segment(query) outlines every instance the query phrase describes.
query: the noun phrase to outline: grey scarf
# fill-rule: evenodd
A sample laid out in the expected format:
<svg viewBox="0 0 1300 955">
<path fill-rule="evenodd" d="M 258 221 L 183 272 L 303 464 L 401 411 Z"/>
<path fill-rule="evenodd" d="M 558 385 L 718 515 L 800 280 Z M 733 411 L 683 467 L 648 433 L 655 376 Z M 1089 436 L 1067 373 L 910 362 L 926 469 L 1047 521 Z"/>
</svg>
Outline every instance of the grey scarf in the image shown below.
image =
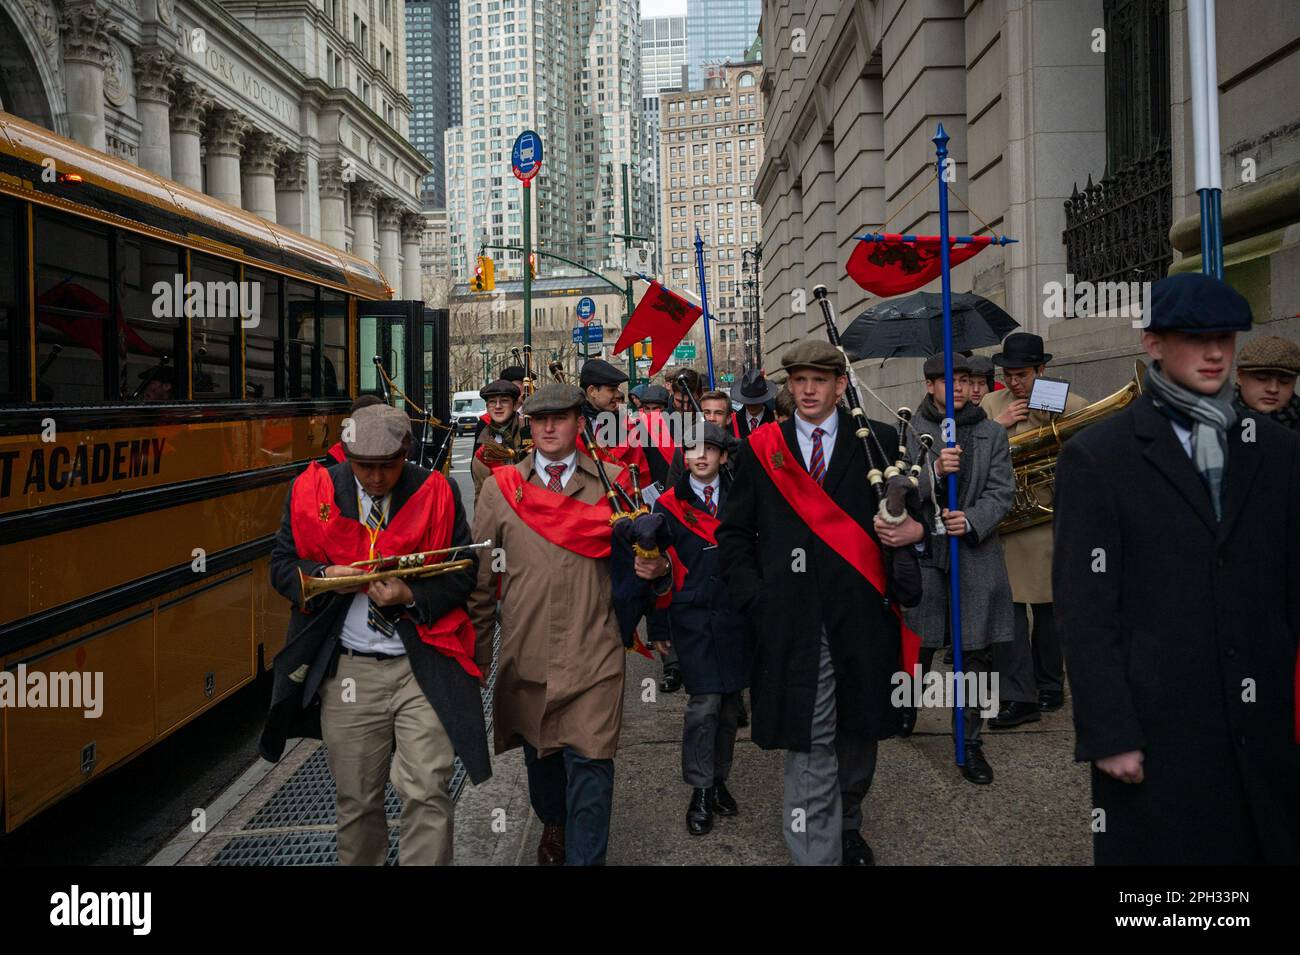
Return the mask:
<svg viewBox="0 0 1300 955">
<path fill-rule="evenodd" d="M 1226 465 L 1227 431 L 1237 420 L 1237 414 L 1230 401 L 1195 393 L 1173 382 L 1163 375 L 1158 362 L 1153 362 L 1146 374 L 1145 387 L 1152 397 L 1156 409 L 1169 419 L 1191 430 L 1192 460 L 1210 495 L 1216 519 L 1222 520 L 1223 477 Z"/>
</svg>

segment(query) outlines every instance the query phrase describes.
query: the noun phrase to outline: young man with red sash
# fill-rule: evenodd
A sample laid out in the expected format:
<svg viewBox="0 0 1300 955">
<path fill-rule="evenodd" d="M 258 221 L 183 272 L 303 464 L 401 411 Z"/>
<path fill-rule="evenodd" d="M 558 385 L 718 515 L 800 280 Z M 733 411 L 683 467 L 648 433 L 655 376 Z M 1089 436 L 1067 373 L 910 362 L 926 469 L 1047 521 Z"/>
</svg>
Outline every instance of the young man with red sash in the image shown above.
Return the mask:
<svg viewBox="0 0 1300 955">
<path fill-rule="evenodd" d="M 602 865 L 606 855 L 613 788 L 614 760 L 621 726 L 625 652 L 614 607 L 610 568 L 611 514 L 595 460 L 577 450 L 583 393 L 574 385 L 546 384 L 525 402 L 535 448 L 519 464 L 494 471 L 475 507 L 474 533 L 481 539 L 491 538 L 500 550 L 500 560 L 482 560 L 468 610 L 478 636 L 476 660 L 482 670 L 490 666 L 499 607 L 501 629 L 494 703 L 495 752 L 523 746 L 532 808 L 544 826 L 538 850 L 538 864 Z M 637 559 L 637 575 L 649 580 L 661 576 L 667 559 L 653 562 Z M 602 464 L 611 483 L 618 476 L 615 466 Z"/>
<path fill-rule="evenodd" d="M 715 423 L 705 424 L 700 446 L 685 453 L 689 469 L 655 504 L 654 512 L 665 515 L 673 543 L 669 550 L 674 581 L 672 593 L 649 617 L 649 635 L 661 652 L 674 649 L 689 697 L 684 718 L 682 752 L 683 779 L 693 789 L 686 813 L 687 830 L 694 836 L 710 832 L 714 815 L 733 816 L 739 809 L 726 784 L 731 767 L 744 687 L 748 685 L 751 661 L 748 623 L 733 605 L 721 579 L 716 534 L 719 523 L 717 515 L 728 495 L 720 474 L 735 440 Z"/>
<path fill-rule="evenodd" d="M 488 425 L 479 431 L 471 461 L 470 469 L 476 498 L 481 492 L 482 484 L 497 468 L 519 462 L 525 452 L 525 442 L 528 438 L 526 424 L 518 411 L 522 401 L 522 393 L 515 383 L 500 378 L 484 387 L 479 392 L 487 404 Z"/>
<path fill-rule="evenodd" d="M 403 865 L 451 864 L 453 807 L 447 788 L 457 754 L 476 785 L 491 776 L 479 687 L 482 674 L 474 659 L 474 632 L 464 607 L 475 580 L 473 567 L 428 578 L 391 578 L 372 582 L 365 588 L 323 592 L 301 606 L 302 577 L 344 578 L 362 573 L 353 563 L 471 544 L 471 537 L 457 488 L 442 476 L 405 460 L 412 439 L 409 420 L 404 412 L 381 403 L 357 410 L 344 440 L 349 460 L 326 469 L 314 462 L 294 481 L 270 562 L 271 584 L 293 604 L 287 645 L 275 658 L 272 705 L 259 747 L 268 760 L 277 761 L 289 736 L 322 737 L 337 790 L 338 854 L 341 864 L 383 865 L 388 855 L 388 830 L 384 808 L 384 783 L 390 778 L 402 799 L 400 858 Z M 463 551 L 446 559 L 474 559 L 474 551 Z"/>
<path fill-rule="evenodd" d="M 901 669 L 911 672 L 920 643 L 901 623 L 897 606 L 885 598 L 889 591 L 880 546 L 907 547 L 921 540 L 925 530 L 911 515 L 896 526 L 875 519 L 877 500 L 868 480 L 869 462 L 852 418 L 837 405 L 847 386 L 845 356 L 825 341 L 808 340 L 791 347 L 781 358 L 798 409 L 791 422 L 759 426 L 739 452 L 735 476 L 717 534 L 723 571 L 732 601 L 754 622 L 757 638 L 751 684 L 753 739 L 763 749 L 786 749 L 783 830 L 795 864 L 873 864 L 872 852 L 860 834 L 861 806 L 874 773 L 878 741 L 896 734 L 902 713 L 891 704 L 892 676 Z M 895 429 L 881 422 L 871 422 L 877 438 L 885 449 L 898 447 Z"/>
</svg>

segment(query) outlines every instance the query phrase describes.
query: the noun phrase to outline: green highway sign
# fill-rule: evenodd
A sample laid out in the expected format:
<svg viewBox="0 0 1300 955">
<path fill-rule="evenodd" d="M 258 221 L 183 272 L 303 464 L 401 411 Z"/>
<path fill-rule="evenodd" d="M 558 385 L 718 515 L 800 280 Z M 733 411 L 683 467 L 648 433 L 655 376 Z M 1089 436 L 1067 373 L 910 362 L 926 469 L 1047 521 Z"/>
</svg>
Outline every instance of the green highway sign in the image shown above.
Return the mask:
<svg viewBox="0 0 1300 955">
<path fill-rule="evenodd" d="M 688 342 L 677 345 L 673 353 L 673 360 L 679 363 L 693 361 L 696 359 L 696 345 L 692 342 Z"/>
</svg>

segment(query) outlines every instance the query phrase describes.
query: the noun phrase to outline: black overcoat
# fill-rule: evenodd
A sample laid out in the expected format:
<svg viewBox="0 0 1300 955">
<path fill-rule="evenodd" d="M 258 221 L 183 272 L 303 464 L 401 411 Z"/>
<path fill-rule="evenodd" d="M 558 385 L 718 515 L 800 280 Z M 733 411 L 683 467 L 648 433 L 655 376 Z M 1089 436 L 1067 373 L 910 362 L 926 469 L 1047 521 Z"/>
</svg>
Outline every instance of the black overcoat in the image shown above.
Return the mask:
<svg viewBox="0 0 1300 955">
<path fill-rule="evenodd" d="M 286 645 L 275 658 L 271 708 L 259 743 L 262 756 L 273 762 L 279 760 L 288 737 L 320 738 L 319 688 L 323 680 L 336 671 L 343 623 L 353 595 L 329 593 L 314 598 L 306 615 L 299 608 L 299 568 L 307 576 L 322 576 L 324 564 L 299 558 L 294 541 L 288 499 L 270 561 L 271 584 L 293 605 Z M 414 677 L 435 710 L 471 780 L 477 784 L 492 776 L 482 701 L 477 681 L 458 663 L 421 640 L 412 621 L 404 616 L 397 622 L 397 631 L 407 652 Z M 426 579 L 407 579 L 422 620 L 436 620 L 456 607 L 465 607 L 476 577 L 477 551 L 456 556 L 475 560 L 475 567 Z M 342 515 L 358 519 L 358 505 L 355 480 L 350 465 L 344 461 L 327 469 L 335 485 L 335 503 Z M 408 461 L 392 493 L 391 513 L 396 513 L 431 473 Z M 455 516 L 451 539 L 454 546 L 473 543 L 457 485 L 452 481 Z"/>
<path fill-rule="evenodd" d="M 720 572 L 719 549 L 692 531 L 657 501 L 653 511 L 664 515 L 678 557 L 688 570 L 681 590 L 674 592 L 670 607 L 653 611 L 647 619 L 650 639 L 671 641 L 681 668 L 683 682 L 689 694 L 718 694 L 740 691 L 748 685 L 751 661 L 749 624 L 747 620 L 734 606 Z M 704 503 L 694 494 L 689 474 L 684 474 L 674 487 L 677 498 L 693 508 L 705 513 Z M 727 498 L 727 489 L 720 484 L 719 511 Z"/>
<path fill-rule="evenodd" d="M 1294 741 L 1296 656 L 1300 617 L 1300 438 L 1261 416 L 1254 416 L 1254 440 L 1246 441 L 1244 421 L 1229 429 L 1223 521 L 1216 521 L 1207 491 L 1171 426 L 1146 396 L 1124 411 L 1077 434 L 1066 443 L 1058 463 L 1055 498 L 1053 583 L 1057 624 L 1065 649 L 1073 699 L 1077 760 L 1090 760 L 1134 750 L 1144 752 L 1144 782 L 1126 785 L 1092 768 L 1094 808 L 1104 810 L 1105 831 L 1094 834 L 1094 856 L 1098 864 L 1300 863 L 1300 749 Z"/>
<path fill-rule="evenodd" d="M 741 440 L 747 439 L 750 433 L 748 414 L 743 405 L 741 408 L 733 411 L 737 424 L 738 434 Z M 765 406 L 762 415 L 762 419 L 759 425 L 776 421 L 774 410 L 770 407 Z"/>
<path fill-rule="evenodd" d="M 748 441 L 739 450 L 734 482 L 721 513 L 722 525 L 718 534 L 724 576 L 734 603 L 754 622 L 757 635 L 751 679 L 754 741 L 762 748 L 808 751 L 819 666 L 821 630 L 826 627 L 835 674 L 838 731 L 865 739 L 887 739 L 901 727 L 901 711 L 890 704 L 892 675 L 900 669 L 900 629 L 896 618 L 881 596 L 851 565 L 823 543 L 797 515 L 753 455 Z M 876 501 L 868 481 L 868 460 L 851 418 L 839 410 L 836 440 L 823 486 L 837 504 L 876 540 L 873 525 Z M 806 469 L 792 419 L 779 425 L 799 467 Z M 884 449 L 897 448 L 897 432 L 888 424 L 872 421 L 873 429 Z"/>
</svg>

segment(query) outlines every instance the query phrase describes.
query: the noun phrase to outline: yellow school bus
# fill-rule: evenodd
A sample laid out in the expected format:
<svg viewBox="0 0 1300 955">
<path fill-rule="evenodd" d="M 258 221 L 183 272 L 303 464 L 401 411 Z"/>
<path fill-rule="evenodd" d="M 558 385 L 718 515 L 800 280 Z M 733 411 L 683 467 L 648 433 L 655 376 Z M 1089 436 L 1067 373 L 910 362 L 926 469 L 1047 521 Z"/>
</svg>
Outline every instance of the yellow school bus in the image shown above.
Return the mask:
<svg viewBox="0 0 1300 955">
<path fill-rule="evenodd" d="M 0 626 L 0 832 L 7 831 L 186 724 L 256 676 L 283 642 L 289 607 L 269 586 L 266 564 L 290 480 L 335 442 L 354 395 L 378 387 L 374 357 L 380 358 L 407 396 L 445 402 L 445 313 L 431 313 L 419 303 L 391 301 L 392 290 L 374 266 L 0 111 Z M 87 706 L 51 706 L 58 679 L 69 689 L 78 674 L 87 694 L 100 679 L 99 716 L 87 716 Z"/>
</svg>

